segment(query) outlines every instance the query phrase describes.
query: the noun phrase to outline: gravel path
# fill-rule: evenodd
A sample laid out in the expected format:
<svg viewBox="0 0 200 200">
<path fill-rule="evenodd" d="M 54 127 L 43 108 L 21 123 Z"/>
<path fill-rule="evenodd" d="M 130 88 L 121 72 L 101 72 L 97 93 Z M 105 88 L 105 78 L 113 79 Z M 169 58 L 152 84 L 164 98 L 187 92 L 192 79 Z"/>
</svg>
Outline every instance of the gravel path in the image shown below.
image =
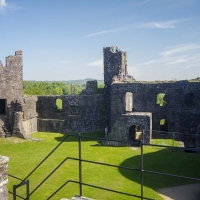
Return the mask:
<svg viewBox="0 0 200 200">
<path fill-rule="evenodd" d="M 169 188 L 165 188 L 157 190 L 157 191 L 164 199 L 165 200 L 200 200 L 200 183 L 196 184 L 192 184 L 181 186 L 173 187 Z"/>
</svg>

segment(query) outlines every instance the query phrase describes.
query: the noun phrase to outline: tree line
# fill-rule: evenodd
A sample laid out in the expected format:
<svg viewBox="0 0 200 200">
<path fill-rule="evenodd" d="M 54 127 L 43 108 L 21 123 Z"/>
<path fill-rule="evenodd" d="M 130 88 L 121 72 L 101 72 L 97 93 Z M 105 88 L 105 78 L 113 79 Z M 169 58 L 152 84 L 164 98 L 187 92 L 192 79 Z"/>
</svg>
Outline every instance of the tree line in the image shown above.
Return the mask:
<svg viewBox="0 0 200 200">
<path fill-rule="evenodd" d="M 85 83 L 80 85 L 78 84 L 68 84 L 68 85 L 64 82 L 60 82 L 54 81 L 56 82 L 35 81 L 23 81 L 23 91 L 25 95 L 69 95 L 73 94 L 77 95 L 81 93 L 82 90 L 86 88 L 86 84 Z M 101 83 L 98 86 L 98 88 L 103 88 L 105 84 Z"/>
</svg>

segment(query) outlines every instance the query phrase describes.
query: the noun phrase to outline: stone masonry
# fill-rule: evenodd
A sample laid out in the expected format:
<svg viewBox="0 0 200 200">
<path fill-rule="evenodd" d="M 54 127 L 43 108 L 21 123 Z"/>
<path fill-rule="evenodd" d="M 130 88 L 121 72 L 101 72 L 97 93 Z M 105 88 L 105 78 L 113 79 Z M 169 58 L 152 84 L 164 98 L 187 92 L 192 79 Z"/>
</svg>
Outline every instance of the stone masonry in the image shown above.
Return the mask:
<svg viewBox="0 0 200 200">
<path fill-rule="evenodd" d="M 23 97 L 23 72 L 22 55 L 22 51 L 18 50 L 20 51 L 16 51 L 14 56 L 8 56 L 6 59 L 6 66 L 4 67 L 0 60 L 0 137 L 10 136 L 11 134 L 20 137 L 25 138 L 25 136 L 37 131 L 37 122 L 36 105 L 37 97 Z"/>
<path fill-rule="evenodd" d="M 7 172 L 8 168 L 8 164 L 9 158 L 5 156 L 1 156 L 0 154 L 0 199 L 3 200 L 8 200 L 8 190 L 6 185 L 8 182 L 8 176 Z"/>
</svg>

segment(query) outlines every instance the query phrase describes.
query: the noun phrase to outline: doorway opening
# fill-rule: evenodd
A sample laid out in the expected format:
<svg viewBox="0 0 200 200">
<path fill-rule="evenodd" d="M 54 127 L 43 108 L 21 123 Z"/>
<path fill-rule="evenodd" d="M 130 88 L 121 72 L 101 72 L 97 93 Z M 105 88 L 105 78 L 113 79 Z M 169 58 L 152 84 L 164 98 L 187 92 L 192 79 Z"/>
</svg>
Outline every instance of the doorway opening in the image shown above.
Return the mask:
<svg viewBox="0 0 200 200">
<path fill-rule="evenodd" d="M 129 141 L 135 141 L 133 142 L 137 141 L 140 142 L 142 139 L 142 135 L 143 131 L 141 127 L 137 125 L 134 125 L 130 127 L 129 130 Z"/>
</svg>

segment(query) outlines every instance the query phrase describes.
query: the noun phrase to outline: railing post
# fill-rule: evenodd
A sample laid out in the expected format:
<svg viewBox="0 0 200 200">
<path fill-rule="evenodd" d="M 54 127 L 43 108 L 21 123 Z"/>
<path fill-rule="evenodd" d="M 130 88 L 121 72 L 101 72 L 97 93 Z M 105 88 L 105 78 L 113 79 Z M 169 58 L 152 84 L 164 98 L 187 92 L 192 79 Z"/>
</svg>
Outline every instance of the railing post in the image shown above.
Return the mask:
<svg viewBox="0 0 200 200">
<path fill-rule="evenodd" d="M 13 200 L 16 200 L 16 187 L 17 186 L 13 185 Z"/>
<path fill-rule="evenodd" d="M 82 160 L 81 153 L 82 155 L 81 146 L 81 133 L 79 133 L 79 138 L 78 136 L 79 140 L 79 192 L 80 194 L 78 195 L 82 196 L 82 163 L 81 158 Z"/>
<path fill-rule="evenodd" d="M 143 200 L 143 140 L 141 140 L 141 200 Z"/>
<path fill-rule="evenodd" d="M 26 197 L 28 197 L 27 200 L 31 199 L 29 197 L 29 180 L 27 180 L 26 183 Z"/>
</svg>

